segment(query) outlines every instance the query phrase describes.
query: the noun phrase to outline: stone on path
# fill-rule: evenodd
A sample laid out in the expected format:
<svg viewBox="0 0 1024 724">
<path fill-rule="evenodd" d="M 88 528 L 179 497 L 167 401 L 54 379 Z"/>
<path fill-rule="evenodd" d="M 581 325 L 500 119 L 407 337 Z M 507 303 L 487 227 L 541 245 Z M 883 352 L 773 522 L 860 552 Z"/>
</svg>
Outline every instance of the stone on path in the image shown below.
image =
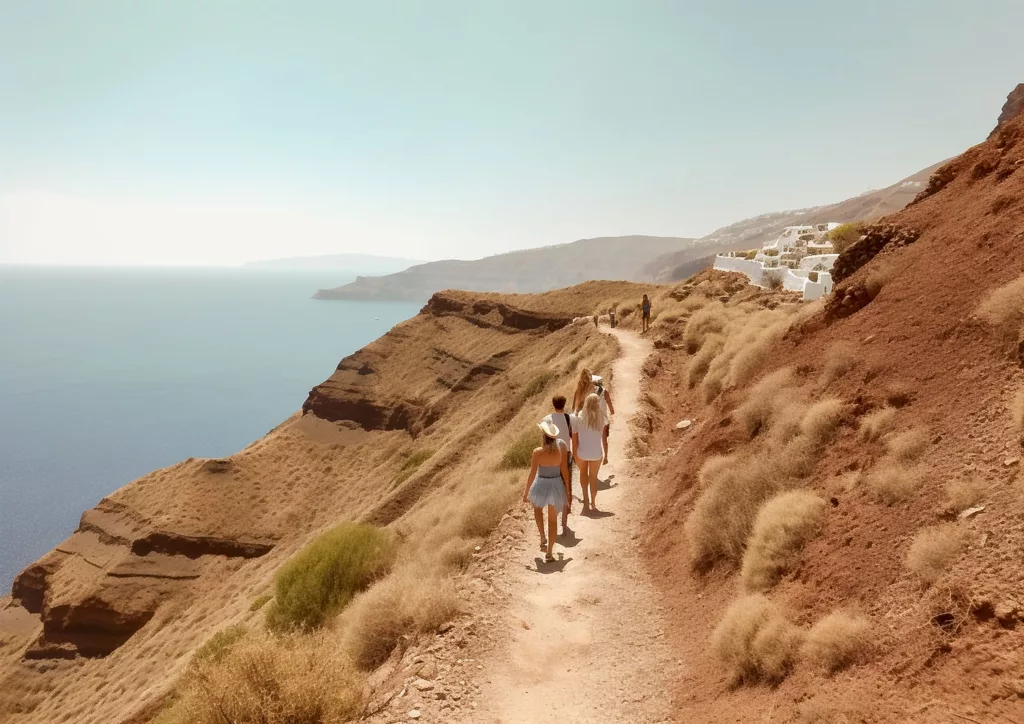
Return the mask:
<svg viewBox="0 0 1024 724">
<path fill-rule="evenodd" d="M 675 427 L 678 429 L 686 429 L 692 425 L 692 421 L 688 419 L 684 419 L 677 423 Z"/>
</svg>

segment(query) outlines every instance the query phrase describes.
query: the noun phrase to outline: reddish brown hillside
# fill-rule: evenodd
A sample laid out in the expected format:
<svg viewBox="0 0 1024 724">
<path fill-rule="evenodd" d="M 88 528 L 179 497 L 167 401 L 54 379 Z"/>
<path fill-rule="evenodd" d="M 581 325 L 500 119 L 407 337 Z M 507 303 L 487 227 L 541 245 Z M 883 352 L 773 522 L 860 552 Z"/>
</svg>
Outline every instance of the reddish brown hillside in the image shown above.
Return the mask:
<svg viewBox="0 0 1024 724">
<path fill-rule="evenodd" d="M 724 351 L 709 353 L 711 371 L 740 334 L 753 339 L 751 324 L 729 315 L 736 298 L 709 312 L 696 303 L 692 316 L 657 322 L 664 344 L 649 366 L 653 424 L 648 465 L 662 495 L 649 532 L 652 569 L 675 616 L 674 640 L 687 667 L 675 696 L 691 721 L 912 722 L 1024 722 L 1024 489 L 1020 477 L 1023 373 L 1017 352 L 1020 330 L 1009 336 L 977 313 L 987 296 L 1024 275 L 1024 116 L 1005 121 L 989 139 L 942 167 L 913 205 L 885 219 L 841 259 L 847 275 L 826 305 L 807 321 L 790 325 L 751 381 L 787 367 L 760 386 L 732 374 L 709 383 L 698 369 L 702 344 L 694 325 L 720 315 L 710 339 L 724 338 Z M 773 549 L 745 524 L 792 541 L 796 528 L 760 516 L 767 496 L 786 489 L 806 490 L 825 501 L 819 529 L 797 552 Z M 756 618 L 753 598 L 722 627 L 715 650 L 708 639 L 743 591 L 763 590 L 782 618 Z M 742 531 L 740 551 L 707 546 L 707 521 Z M 1001 313 L 1017 324 L 1023 312 L 1009 295 Z M 750 589 L 751 571 L 767 571 L 772 584 Z M 728 666 L 747 666 L 740 682 L 731 679 Z M 674 426 L 682 417 L 695 422 L 683 431 Z M 766 557 L 785 565 L 759 569 Z"/>
</svg>

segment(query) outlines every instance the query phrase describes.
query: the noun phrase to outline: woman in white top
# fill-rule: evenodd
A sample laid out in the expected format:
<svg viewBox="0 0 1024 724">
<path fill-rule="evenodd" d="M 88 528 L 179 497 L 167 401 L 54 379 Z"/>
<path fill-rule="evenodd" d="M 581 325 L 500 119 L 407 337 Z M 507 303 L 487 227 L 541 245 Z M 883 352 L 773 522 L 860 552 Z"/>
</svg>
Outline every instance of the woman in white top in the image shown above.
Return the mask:
<svg viewBox="0 0 1024 724">
<path fill-rule="evenodd" d="M 605 418 L 601 410 L 600 397 L 595 393 L 591 393 L 586 398 L 581 412 L 576 418 L 577 423 L 574 427 L 572 437 L 574 459 L 578 462 L 580 470 L 580 480 L 583 493 L 583 514 L 596 510 L 596 498 L 598 474 L 603 458 L 602 438 Z"/>
<path fill-rule="evenodd" d="M 610 415 L 614 414 L 614 407 L 609 390 L 605 388 L 601 377 L 592 373 L 588 368 L 584 368 L 581 372 L 574 395 L 572 409 L 574 413 L 579 414 L 588 395 L 593 392 L 599 396 L 602 413 L 604 417 L 603 432 L 603 463 L 608 464 L 608 436 L 610 428 Z"/>
</svg>

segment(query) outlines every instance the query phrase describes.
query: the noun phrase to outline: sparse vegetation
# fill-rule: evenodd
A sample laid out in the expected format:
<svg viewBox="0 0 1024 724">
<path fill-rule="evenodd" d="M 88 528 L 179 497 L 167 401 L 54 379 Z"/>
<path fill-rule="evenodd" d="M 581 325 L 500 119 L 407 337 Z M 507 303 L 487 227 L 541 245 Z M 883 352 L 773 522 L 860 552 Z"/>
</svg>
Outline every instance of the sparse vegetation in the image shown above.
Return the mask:
<svg viewBox="0 0 1024 724">
<path fill-rule="evenodd" d="M 783 272 L 771 270 L 773 271 L 764 271 L 762 278 L 766 287 L 770 290 L 777 291 L 782 289 L 784 284 Z"/>
<path fill-rule="evenodd" d="M 382 664 L 405 636 L 432 631 L 459 613 L 458 598 L 451 580 L 423 575 L 423 571 L 404 569 L 390 576 L 357 597 L 345 614 L 346 626 L 346 645 L 357 665 L 364 670 L 371 670 Z"/>
<path fill-rule="evenodd" d="M 235 645 L 246 637 L 249 629 L 240 624 L 235 624 L 218 631 L 199 647 L 193 656 L 192 664 L 209 663 L 214 664 L 218 663 L 233 649 Z"/>
<path fill-rule="evenodd" d="M 737 408 L 735 415 L 744 427 L 751 438 L 770 427 L 772 420 L 781 404 L 780 398 L 788 396 L 795 386 L 795 378 L 792 368 L 786 367 L 774 371 L 763 378 L 750 389 L 744 402 Z"/>
<path fill-rule="evenodd" d="M 731 605 L 712 635 L 711 646 L 715 656 L 736 682 L 777 681 L 785 677 L 796 661 L 805 636 L 803 631 L 789 621 L 785 611 L 760 593 L 742 597 Z"/>
<path fill-rule="evenodd" d="M 776 495 L 763 505 L 757 515 L 743 559 L 741 571 L 741 583 L 747 592 L 763 592 L 774 586 L 781 576 L 795 566 L 806 543 L 815 537 L 820 530 L 824 509 L 824 500 L 808 491 L 791 491 Z"/>
<path fill-rule="evenodd" d="M 687 367 L 687 382 L 689 387 L 693 388 L 702 381 L 707 373 L 711 363 L 722 350 L 725 340 L 719 335 L 714 335 L 705 339 L 700 348 L 691 359 Z"/>
<path fill-rule="evenodd" d="M 250 606 L 250 611 L 253 612 L 260 610 L 266 604 L 273 599 L 273 594 L 267 593 L 259 596 L 254 599 Z"/>
<path fill-rule="evenodd" d="M 928 447 L 929 441 L 927 433 L 923 430 L 916 428 L 891 436 L 886 442 L 889 454 L 892 458 L 902 463 L 908 463 L 916 461 L 922 456 Z"/>
<path fill-rule="evenodd" d="M 861 419 L 859 425 L 859 431 L 860 437 L 863 441 L 868 442 L 876 441 L 889 432 L 894 426 L 897 413 L 895 409 L 888 407 L 884 407 L 864 415 Z"/>
<path fill-rule="evenodd" d="M 341 652 L 336 643 L 323 634 L 301 635 L 249 637 L 228 648 L 218 657 L 194 658 L 170 707 L 156 719 L 158 724 L 217 724 L 251 722 L 266 724 L 331 724 L 352 719 L 362 710 L 362 681 L 350 662 Z"/>
<path fill-rule="evenodd" d="M 371 525 L 355 523 L 345 523 L 319 536 L 285 563 L 278 572 L 275 582 L 275 600 L 267 615 L 267 623 L 273 630 L 308 629 L 320 627 L 349 602 L 354 595 L 388 572 L 395 558 L 396 548 L 391 535 L 386 531 Z"/>
<path fill-rule="evenodd" d="M 953 512 L 959 512 L 975 505 L 982 500 L 986 487 L 981 480 L 974 478 L 963 480 L 956 480 L 949 483 L 945 486 L 947 509 Z"/>
<path fill-rule="evenodd" d="M 992 326 L 1008 341 L 1016 342 L 1024 327 L 1024 276 L 1020 276 L 1012 281 L 989 292 L 982 301 L 977 310 L 977 314 L 983 321 Z"/>
<path fill-rule="evenodd" d="M 535 426 L 531 426 L 510 444 L 503 455 L 499 465 L 499 469 L 507 470 L 529 468 L 531 464 L 533 451 L 540 446 L 541 434 Z"/>
<path fill-rule="evenodd" d="M 894 264 L 890 261 L 885 260 L 878 263 L 867 275 L 865 282 L 865 288 L 869 295 L 872 299 L 877 296 L 880 292 L 897 274 L 897 270 Z"/>
<path fill-rule="evenodd" d="M 394 480 L 394 484 L 399 484 L 403 482 L 413 475 L 423 463 L 430 459 L 434 455 L 434 450 L 418 450 L 410 455 L 404 462 Z"/>
<path fill-rule="evenodd" d="M 553 380 L 558 376 L 553 370 L 545 370 L 534 376 L 520 391 L 520 398 L 522 402 L 529 400 L 545 391 Z"/>
<path fill-rule="evenodd" d="M 954 524 L 944 524 L 923 529 L 915 537 L 907 554 L 906 563 L 909 570 L 926 585 L 934 584 L 954 562 L 961 548 L 963 537 L 959 529 Z"/>
<path fill-rule="evenodd" d="M 478 494 L 470 499 L 461 514 L 461 533 L 466 536 L 475 537 L 482 537 L 491 533 L 502 516 L 514 502 L 514 495 L 515 489 L 511 487 L 505 490 L 500 490 L 493 486 L 489 488 L 480 488 Z"/>
<path fill-rule="evenodd" d="M 800 431 L 813 445 L 820 445 L 828 441 L 842 423 L 849 409 L 841 400 L 834 398 L 821 400 L 811 405 L 807 410 L 800 423 Z"/>
<path fill-rule="evenodd" d="M 871 648 L 870 623 L 864 616 L 839 611 L 830 614 L 819 621 L 808 632 L 800 657 L 812 665 L 834 672 L 865 660 Z"/>
<path fill-rule="evenodd" d="M 853 244 L 860 240 L 863 233 L 864 226 L 862 222 L 850 222 L 841 224 L 837 227 L 829 231 L 827 237 L 833 248 L 837 254 L 841 254 Z"/>
<path fill-rule="evenodd" d="M 728 316 L 724 306 L 719 302 L 712 302 L 693 313 L 687 323 L 684 341 L 691 353 L 697 352 L 702 346 L 709 335 L 722 333 L 728 322 Z"/>
<path fill-rule="evenodd" d="M 826 384 L 833 382 L 848 373 L 857 364 L 857 352 L 854 346 L 845 342 L 837 342 L 829 347 L 825 354 L 823 377 Z"/>
<path fill-rule="evenodd" d="M 883 459 L 866 477 L 866 481 L 869 487 L 880 500 L 890 505 L 908 499 L 919 487 L 921 479 L 920 471 L 906 467 L 898 462 Z"/>
</svg>

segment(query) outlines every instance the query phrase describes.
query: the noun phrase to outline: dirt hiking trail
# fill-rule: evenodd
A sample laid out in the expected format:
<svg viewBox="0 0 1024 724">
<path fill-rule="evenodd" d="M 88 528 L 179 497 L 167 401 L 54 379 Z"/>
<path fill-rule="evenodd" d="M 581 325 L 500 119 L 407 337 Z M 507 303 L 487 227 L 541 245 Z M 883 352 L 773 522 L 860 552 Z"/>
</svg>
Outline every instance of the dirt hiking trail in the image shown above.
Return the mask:
<svg viewBox="0 0 1024 724">
<path fill-rule="evenodd" d="M 649 342 L 626 330 L 606 330 L 618 338 L 622 354 L 614 364 L 612 391 L 616 412 L 609 439 L 609 465 L 601 467 L 597 505 L 602 512 L 593 518 L 579 515 L 581 504 L 574 499 L 569 536 L 559 536 L 555 563 L 544 563 L 532 515 L 525 517 L 523 544 L 517 547 L 508 567 L 509 604 L 495 626 L 506 626 L 510 635 L 478 662 L 479 708 L 463 721 L 515 724 L 538 722 L 672 722 L 666 680 L 678 666 L 666 642 L 660 607 L 645 573 L 637 534 L 643 524 L 644 480 L 634 478 L 625 453 L 630 434 L 628 421 L 636 411 L 642 364 L 652 349 Z"/>
</svg>

